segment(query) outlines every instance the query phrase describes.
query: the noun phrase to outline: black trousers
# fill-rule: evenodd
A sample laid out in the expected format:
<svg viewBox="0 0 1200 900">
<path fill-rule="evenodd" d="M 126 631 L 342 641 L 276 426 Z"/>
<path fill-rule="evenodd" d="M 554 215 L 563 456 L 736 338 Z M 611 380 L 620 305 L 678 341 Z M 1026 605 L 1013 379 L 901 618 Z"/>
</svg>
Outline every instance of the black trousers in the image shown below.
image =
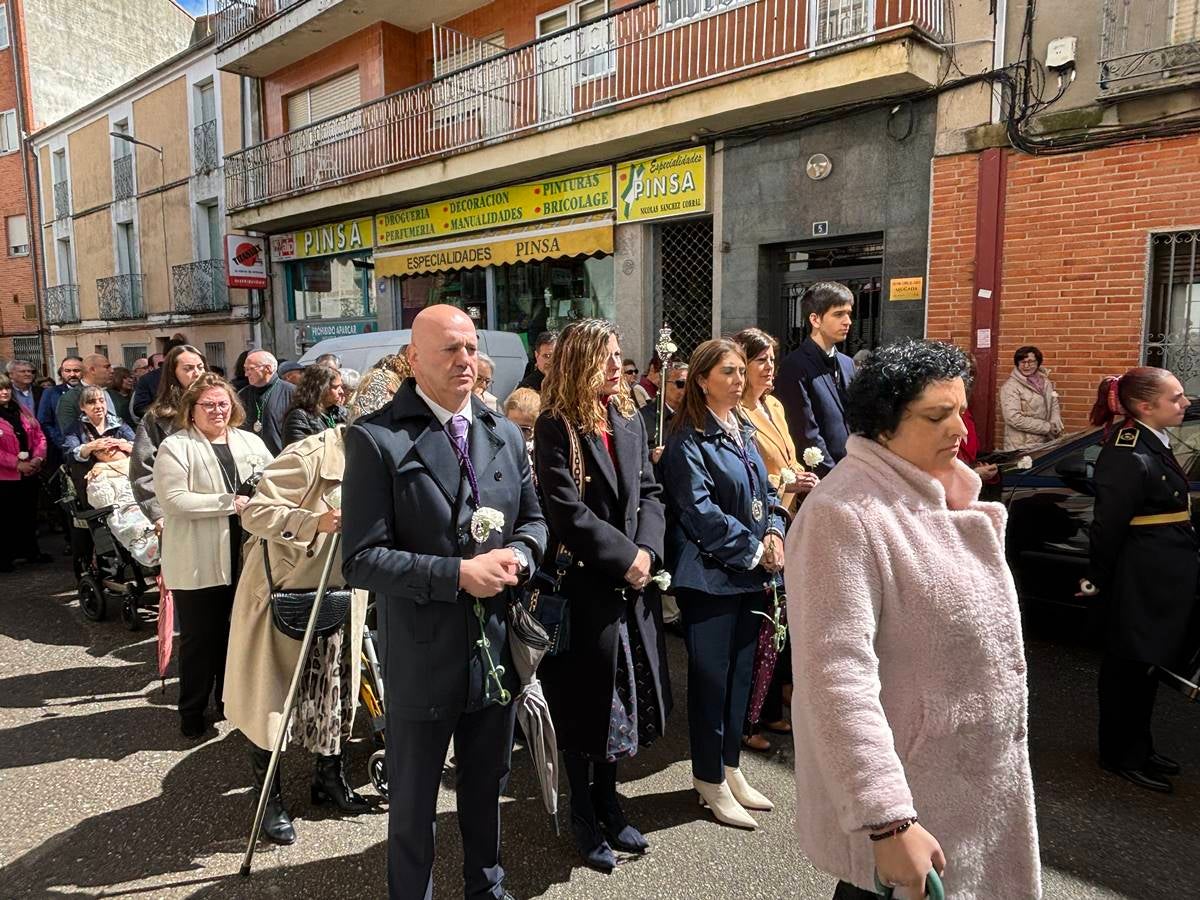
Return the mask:
<svg viewBox="0 0 1200 900">
<path fill-rule="evenodd" d="M 1102 660 L 1099 682 L 1099 744 L 1101 760 L 1108 765 L 1119 769 L 1143 770 L 1154 750 L 1150 728 L 1158 685 L 1157 671 L 1147 663 L 1123 659 L 1109 654 Z"/>
<path fill-rule="evenodd" d="M 689 660 L 688 701 L 688 722 L 693 774 L 697 780 L 716 785 L 724 781 L 724 766 L 735 768 L 739 765 L 743 727 L 751 692 L 755 647 L 762 618 L 753 613 L 766 609 L 766 595 L 763 591 L 729 596 L 715 596 L 680 588 L 675 592 L 681 611 Z"/>
<path fill-rule="evenodd" d="M 179 654 L 179 711 L 182 716 L 201 716 L 208 705 L 210 696 L 222 703 L 223 682 L 230 626 L 230 617 L 236 589 L 233 584 L 194 590 L 173 590 L 173 595 L 180 637 Z"/>
<path fill-rule="evenodd" d="M 450 738 L 455 740 L 457 819 L 463 842 L 465 898 L 503 898 L 504 870 L 500 861 L 500 822 L 499 799 L 509 777 L 516 706 L 504 706 L 492 705 L 481 710 L 438 721 L 405 721 L 391 714 L 387 715 L 387 762 L 390 797 L 388 828 L 388 900 L 430 900 L 433 890 L 432 875 L 436 828 L 436 803 Z M 398 696 L 402 686 L 388 686 L 388 696 Z"/>
<path fill-rule="evenodd" d="M 37 508 L 41 481 L 36 477 L 23 477 L 12 481 L 0 481 L 0 508 L 5 511 L 0 517 L 0 562 L 10 563 L 15 559 L 35 560 L 40 554 L 37 531 Z"/>
<path fill-rule="evenodd" d="M 880 895 L 873 892 L 864 890 L 848 882 L 843 881 L 839 881 L 834 894 L 832 900 L 879 900 Z"/>
</svg>

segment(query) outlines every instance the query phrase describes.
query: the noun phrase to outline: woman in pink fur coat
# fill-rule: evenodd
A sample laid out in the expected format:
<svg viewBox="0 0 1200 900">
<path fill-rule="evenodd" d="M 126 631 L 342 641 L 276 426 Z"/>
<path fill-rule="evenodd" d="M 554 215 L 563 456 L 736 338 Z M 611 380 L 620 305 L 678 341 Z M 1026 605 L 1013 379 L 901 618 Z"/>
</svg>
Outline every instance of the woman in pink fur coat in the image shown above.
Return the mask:
<svg viewBox="0 0 1200 900">
<path fill-rule="evenodd" d="M 788 535 L 785 571 L 793 647 L 797 828 L 800 846 L 816 866 L 840 877 L 836 900 L 873 897 L 874 875 L 919 897 L 930 868 L 943 873 L 947 896 L 959 900 L 1032 900 L 1041 896 L 1039 850 L 1026 737 L 1027 705 L 1026 668 L 1016 591 L 1004 555 L 1004 507 L 979 501 L 980 477 L 955 457 L 965 433 L 967 357 L 955 347 L 934 342 L 908 342 L 875 352 L 850 387 L 847 414 L 852 433 L 845 457 L 809 496 Z"/>
</svg>

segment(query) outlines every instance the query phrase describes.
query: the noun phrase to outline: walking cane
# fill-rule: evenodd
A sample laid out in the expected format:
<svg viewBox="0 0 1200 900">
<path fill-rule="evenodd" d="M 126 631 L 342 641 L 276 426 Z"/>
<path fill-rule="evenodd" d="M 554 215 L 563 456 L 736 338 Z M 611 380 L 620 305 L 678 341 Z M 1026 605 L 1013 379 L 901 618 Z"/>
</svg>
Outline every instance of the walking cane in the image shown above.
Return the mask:
<svg viewBox="0 0 1200 900">
<path fill-rule="evenodd" d="M 293 674 L 277 732 L 274 740 L 270 761 L 263 783 L 246 851 L 240 870 L 242 876 L 250 876 L 253 857 L 266 806 L 281 752 L 301 678 L 311 646 L 319 611 L 326 593 L 332 568 L 337 555 L 341 534 L 333 533 L 329 541 L 328 550 L 313 605 L 302 641 L 297 665 Z"/>
</svg>

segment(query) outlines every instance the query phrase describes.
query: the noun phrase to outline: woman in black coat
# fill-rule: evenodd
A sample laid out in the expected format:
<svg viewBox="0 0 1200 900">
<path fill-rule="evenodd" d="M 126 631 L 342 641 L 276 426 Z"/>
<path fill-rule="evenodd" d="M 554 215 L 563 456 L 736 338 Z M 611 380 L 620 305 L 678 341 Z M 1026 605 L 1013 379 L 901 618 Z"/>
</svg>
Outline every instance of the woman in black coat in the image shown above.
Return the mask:
<svg viewBox="0 0 1200 900">
<path fill-rule="evenodd" d="M 345 392 L 340 371 L 321 365 L 311 365 L 305 369 L 293 395 L 283 423 L 283 443 L 285 447 L 346 421 L 342 405 L 345 401 Z"/>
<path fill-rule="evenodd" d="M 602 319 L 574 321 L 561 334 L 541 392 L 542 412 L 536 423 L 534 443 L 535 468 L 551 538 L 544 565 L 554 571 L 561 546 L 572 555 L 563 572 L 561 591 L 569 599 L 570 644 L 562 654 L 542 660 L 540 672 L 571 789 L 572 828 L 579 849 L 588 865 L 609 872 L 616 866 L 613 848 L 638 854 L 649 848 L 644 836 L 624 818 L 616 793 L 617 760 L 631 756 L 662 733 L 671 702 L 663 644 L 660 596 L 649 580 L 658 569 L 663 550 L 664 508 L 649 458 L 645 427 L 621 375 L 622 356 L 615 327 Z M 573 474 L 570 428 L 574 432 L 581 472 Z"/>
<path fill-rule="evenodd" d="M 1106 653 L 1101 666 L 1099 689 L 1099 737 L 1101 766 L 1141 787 L 1165 793 L 1173 789 L 1166 776 L 1179 774 L 1179 764 L 1155 752 L 1150 728 L 1158 680 L 1156 666 L 1172 668 L 1195 648 L 1197 582 L 1200 575 L 1197 533 L 1189 507 L 1189 480 L 1170 447 L 1167 429 L 1181 424 L 1190 403 L 1178 378 L 1162 368 L 1140 367 L 1101 382 L 1091 422 L 1109 429 L 1094 470 L 1095 506 L 1090 533 L 1091 579 L 1107 603 Z"/>
</svg>

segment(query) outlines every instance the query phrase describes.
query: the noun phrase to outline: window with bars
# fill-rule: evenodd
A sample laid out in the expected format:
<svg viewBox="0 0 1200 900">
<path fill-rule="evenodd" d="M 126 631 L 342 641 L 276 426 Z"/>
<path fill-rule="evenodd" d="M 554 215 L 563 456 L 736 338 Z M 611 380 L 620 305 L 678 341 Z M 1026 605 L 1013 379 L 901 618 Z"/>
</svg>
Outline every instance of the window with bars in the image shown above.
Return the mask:
<svg viewBox="0 0 1200 900">
<path fill-rule="evenodd" d="M 722 12 L 758 1 L 756 0 L 660 0 L 661 15 L 664 26 L 673 26 L 682 24 Z"/>
<path fill-rule="evenodd" d="M 655 313 L 656 331 L 665 322 L 672 330 L 672 339 L 679 348 L 678 358 L 687 359 L 698 345 L 713 337 L 713 224 L 711 216 L 696 219 L 665 223 L 658 226 L 658 294 Z"/>
<path fill-rule="evenodd" d="M 226 368 L 225 347 L 225 342 L 206 342 L 204 345 L 204 354 L 209 368 L 215 367 Z"/>
<path fill-rule="evenodd" d="M 1146 365 L 1166 368 L 1176 375 L 1190 394 L 1200 390 L 1200 229 L 1154 234 L 1151 239 L 1151 280 L 1147 309 L 1143 356 Z"/>
<path fill-rule="evenodd" d="M 13 336 L 13 351 L 14 359 L 21 359 L 26 360 L 33 364 L 35 373 L 40 374 L 46 371 L 41 339 L 37 336 Z"/>
<path fill-rule="evenodd" d="M 94 353 L 108 358 L 109 354 L 109 349 L 107 344 L 94 344 Z"/>
<path fill-rule="evenodd" d="M 133 369 L 135 361 L 140 358 L 148 357 L 148 349 L 147 345 L 141 344 L 135 345 L 122 345 L 123 364 L 126 368 Z"/>
</svg>

